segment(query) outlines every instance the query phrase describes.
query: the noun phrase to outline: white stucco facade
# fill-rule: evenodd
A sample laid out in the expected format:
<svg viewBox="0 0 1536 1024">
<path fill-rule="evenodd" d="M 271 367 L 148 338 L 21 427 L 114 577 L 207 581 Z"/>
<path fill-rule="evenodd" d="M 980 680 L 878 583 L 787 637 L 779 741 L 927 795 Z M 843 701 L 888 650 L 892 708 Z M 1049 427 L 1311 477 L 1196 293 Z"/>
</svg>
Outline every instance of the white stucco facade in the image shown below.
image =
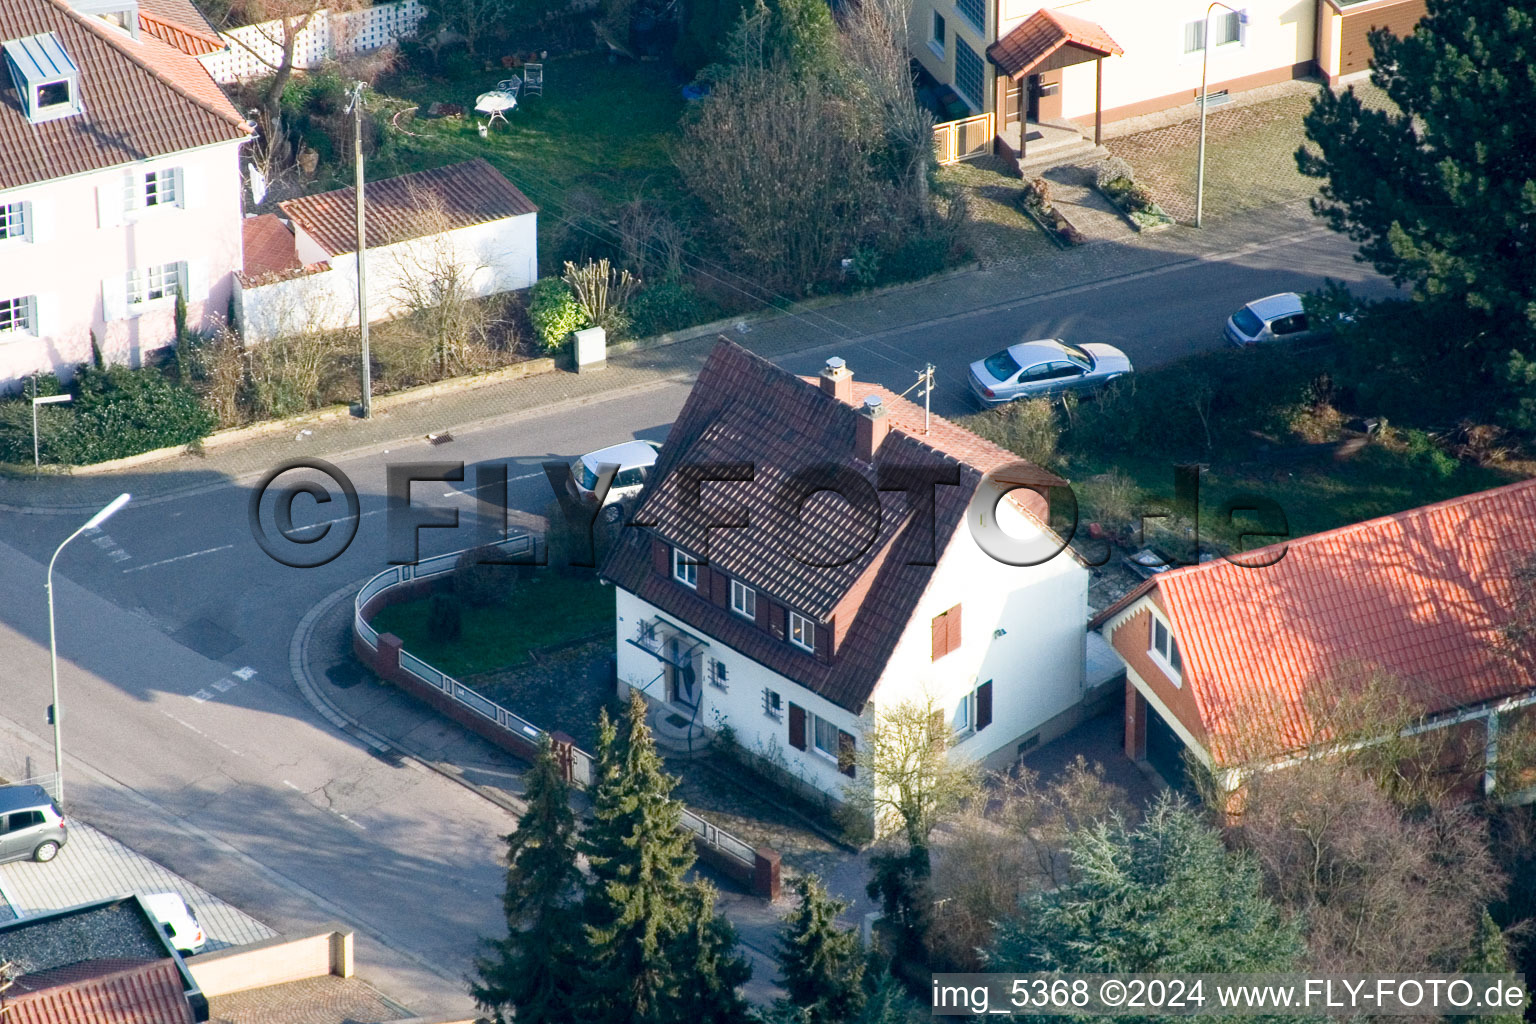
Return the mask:
<svg viewBox="0 0 1536 1024">
<path fill-rule="evenodd" d="M 472 270 L 472 294 L 479 297 L 531 287 L 537 277 L 537 213 L 528 213 L 432 235 L 368 249 L 366 267 L 370 323 L 390 319 L 403 314 L 401 280 L 412 279 L 419 283 L 428 268 L 452 264 Z M 256 286 L 239 286 L 238 313 L 243 333 L 248 340 L 264 340 L 305 328 L 336 329 L 357 323 L 357 264 L 355 251 L 334 256 L 299 225 L 294 225 L 294 246 L 301 264 L 327 264 L 329 269 Z"/>
<path fill-rule="evenodd" d="M 666 700 L 663 660 L 629 642 L 642 623 L 660 621 L 705 641 L 695 649 L 700 699 L 696 713 L 684 706 L 678 711 L 711 731 L 729 724 L 741 746 L 832 798 L 840 799 L 850 779 L 839 771 L 836 756 L 817 750 L 808 722 L 806 750 L 795 749 L 789 742 L 789 703 L 793 703 L 861 740 L 880 708 L 933 699 L 956 731 L 950 755 L 982 762 L 990 769 L 1011 766 L 1030 737 L 1040 733 L 1042 742 L 1073 724 L 1071 715 L 1083 698 L 1087 570 L 1065 551 L 1036 566 L 1016 567 L 993 559 L 963 524 L 946 547 L 860 718 L 622 589 L 617 587 L 617 674 L 621 683 L 640 688 L 654 700 Z M 937 660 L 933 658 L 933 619 L 959 606 L 963 632 L 959 646 Z M 1054 542 L 1030 521 L 1016 514 L 1007 517 L 1009 534 L 1026 539 L 1037 554 L 1054 550 Z M 986 682 L 992 682 L 992 721 L 975 731 L 975 692 Z M 725 664 L 725 688 L 715 685 L 711 660 Z M 765 691 L 780 695 L 779 714 L 773 716 Z"/>
<path fill-rule="evenodd" d="M 188 323 L 194 330 L 210 327 L 226 314 L 234 275 L 242 266 L 240 139 L 0 192 L 0 210 L 22 208 L 26 236 L 0 239 L 0 300 L 26 302 L 26 323 L 21 329 L 0 330 L 0 389 L 36 372 L 66 372 L 91 358 L 90 341 L 93 331 L 106 361 L 139 365 L 147 356 L 174 340 L 173 295 L 180 286 L 188 298 Z M 156 195 L 157 201 L 146 206 L 146 195 Z"/>
</svg>

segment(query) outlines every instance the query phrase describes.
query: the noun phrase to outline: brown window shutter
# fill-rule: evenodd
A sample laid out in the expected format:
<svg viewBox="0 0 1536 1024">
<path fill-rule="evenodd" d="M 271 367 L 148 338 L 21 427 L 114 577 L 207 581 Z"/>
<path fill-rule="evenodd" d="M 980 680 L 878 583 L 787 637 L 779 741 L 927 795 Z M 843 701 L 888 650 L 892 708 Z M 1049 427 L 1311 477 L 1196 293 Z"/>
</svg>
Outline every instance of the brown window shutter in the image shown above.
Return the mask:
<svg viewBox="0 0 1536 1024">
<path fill-rule="evenodd" d="M 756 626 L 765 631 L 770 631 L 770 625 L 772 605 L 759 590 L 757 597 L 756 608 Z"/>
<path fill-rule="evenodd" d="M 671 554 L 669 546 L 661 540 L 652 538 L 652 546 L 653 568 L 658 573 L 664 576 L 671 575 Z"/>
<path fill-rule="evenodd" d="M 945 614 L 947 622 L 947 650 L 952 652 L 959 649 L 961 645 L 961 605 L 957 604 Z"/>
<path fill-rule="evenodd" d="M 832 632 L 831 623 L 815 623 L 814 645 L 816 657 L 823 662 L 830 662 L 832 651 Z"/>
<path fill-rule="evenodd" d="M 838 737 L 838 768 L 841 773 L 851 778 L 856 776 L 855 738 L 852 734 L 839 730 Z"/>
<path fill-rule="evenodd" d="M 784 639 L 786 635 L 786 609 L 781 605 L 773 604 L 770 611 L 770 631 L 775 638 Z"/>
<path fill-rule="evenodd" d="M 979 731 L 991 724 L 993 717 L 993 683 L 989 680 L 977 688 L 976 693 L 975 730 Z"/>
<path fill-rule="evenodd" d="M 806 713 L 804 709 L 791 702 L 789 706 L 789 742 L 792 747 L 802 751 L 806 750 Z"/>
<path fill-rule="evenodd" d="M 932 641 L 932 660 L 937 661 L 947 653 L 947 631 L 946 614 L 942 614 L 933 618 L 931 625 Z"/>
<path fill-rule="evenodd" d="M 711 569 L 709 574 L 710 582 L 710 596 L 714 603 L 721 606 L 729 606 L 730 580 L 725 574 Z"/>
</svg>

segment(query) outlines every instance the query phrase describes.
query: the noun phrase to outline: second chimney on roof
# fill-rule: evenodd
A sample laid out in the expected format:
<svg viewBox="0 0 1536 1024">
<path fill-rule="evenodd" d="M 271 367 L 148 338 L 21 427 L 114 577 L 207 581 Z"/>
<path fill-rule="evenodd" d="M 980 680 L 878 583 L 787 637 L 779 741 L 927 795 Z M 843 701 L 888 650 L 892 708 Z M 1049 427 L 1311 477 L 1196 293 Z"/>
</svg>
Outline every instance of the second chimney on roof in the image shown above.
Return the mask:
<svg viewBox="0 0 1536 1024">
<path fill-rule="evenodd" d="M 826 361 L 826 365 L 820 375 L 820 387 L 827 394 L 844 403 L 852 404 L 853 400 L 852 385 L 853 381 L 851 372 L 847 369 L 844 359 L 837 357 L 831 357 Z"/>
<path fill-rule="evenodd" d="M 887 411 L 880 396 L 871 394 L 865 399 L 858 412 L 856 424 L 856 457 L 865 463 L 873 463 L 875 456 L 884 440 L 889 428 L 889 421 Z"/>
</svg>

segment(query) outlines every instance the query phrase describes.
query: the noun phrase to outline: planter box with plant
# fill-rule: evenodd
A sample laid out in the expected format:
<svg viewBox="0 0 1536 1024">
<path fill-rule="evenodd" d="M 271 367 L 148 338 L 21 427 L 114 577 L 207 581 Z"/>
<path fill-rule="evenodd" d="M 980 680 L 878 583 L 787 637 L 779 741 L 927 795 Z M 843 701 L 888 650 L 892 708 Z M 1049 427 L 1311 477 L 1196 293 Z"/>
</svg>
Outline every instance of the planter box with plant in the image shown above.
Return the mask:
<svg viewBox="0 0 1536 1024">
<path fill-rule="evenodd" d="M 1026 184 L 1019 200 L 1020 208 L 1037 223 L 1054 242 L 1063 247 L 1080 244 L 1086 240 L 1052 204 L 1049 183 L 1042 177 L 1036 177 Z"/>
<path fill-rule="evenodd" d="M 1094 167 L 1095 186 L 1130 222 L 1137 231 L 1156 230 L 1170 226 L 1175 222 L 1153 199 L 1149 191 L 1142 185 L 1136 182 L 1131 166 L 1121 158 L 1109 157 Z"/>
</svg>

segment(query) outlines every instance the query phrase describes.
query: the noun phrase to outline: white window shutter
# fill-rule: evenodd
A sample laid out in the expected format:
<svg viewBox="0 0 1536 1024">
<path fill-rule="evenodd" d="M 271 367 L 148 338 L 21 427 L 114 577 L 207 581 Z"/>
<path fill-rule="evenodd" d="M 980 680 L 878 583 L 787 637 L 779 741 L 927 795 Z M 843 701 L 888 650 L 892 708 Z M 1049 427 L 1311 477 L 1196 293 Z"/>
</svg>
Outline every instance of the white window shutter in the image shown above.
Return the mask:
<svg viewBox="0 0 1536 1024">
<path fill-rule="evenodd" d="M 181 206 L 186 209 L 198 209 L 205 205 L 206 200 L 204 176 L 200 167 L 182 167 L 176 169 L 176 195 Z"/>
<path fill-rule="evenodd" d="M 119 226 L 123 223 L 123 215 L 125 207 L 125 195 L 124 186 L 120 183 L 115 184 L 105 184 L 97 186 L 97 200 L 99 228 L 111 228 Z"/>
<path fill-rule="evenodd" d="M 122 187 L 121 202 L 124 221 L 131 221 L 137 218 L 138 214 L 144 207 L 144 195 L 145 183 L 143 174 L 128 170 L 124 175 Z"/>
<path fill-rule="evenodd" d="M 32 298 L 32 322 L 35 334 L 40 337 L 47 338 L 56 336 L 59 330 L 59 306 L 57 294 L 49 293 L 42 293 Z"/>
<path fill-rule="evenodd" d="M 40 199 L 27 202 L 26 218 L 28 238 L 31 242 L 39 244 L 51 242 L 54 236 L 54 209 L 52 201 L 47 199 Z"/>
<path fill-rule="evenodd" d="M 123 319 L 127 314 L 127 287 L 126 274 L 105 278 L 102 283 L 103 309 L 103 319 L 108 322 Z"/>
<path fill-rule="evenodd" d="M 187 303 L 205 302 L 208 296 L 209 285 L 207 264 L 203 261 L 185 261 L 180 264 L 180 284 Z"/>
</svg>

